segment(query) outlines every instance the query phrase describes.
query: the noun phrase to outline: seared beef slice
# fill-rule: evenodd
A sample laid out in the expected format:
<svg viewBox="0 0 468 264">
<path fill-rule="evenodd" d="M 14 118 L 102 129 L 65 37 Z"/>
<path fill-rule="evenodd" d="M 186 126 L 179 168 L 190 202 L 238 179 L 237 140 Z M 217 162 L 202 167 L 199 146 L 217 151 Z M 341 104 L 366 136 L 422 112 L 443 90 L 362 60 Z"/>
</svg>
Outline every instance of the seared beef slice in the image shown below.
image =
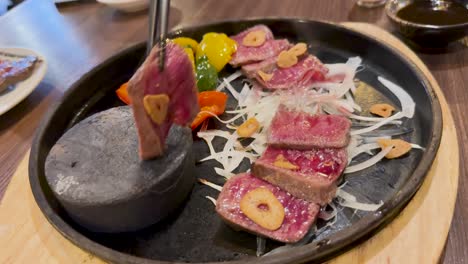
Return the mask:
<svg viewBox="0 0 468 264">
<path fill-rule="evenodd" d="M 257 25 L 246 30 L 234 36 L 231 36 L 232 39 L 236 41 L 237 47 L 236 52 L 232 55 L 232 59 L 229 63 L 235 67 L 268 59 L 277 55 L 282 51 L 287 49 L 291 46 L 287 39 L 281 39 L 275 40 L 271 31 L 267 26 L 263 25 Z M 251 32 L 255 32 L 256 31 L 261 31 L 265 33 L 265 41 L 262 45 L 254 47 L 248 46 L 243 45 L 243 41 L 244 37 Z"/>
<path fill-rule="evenodd" d="M 197 113 L 199 109 L 198 104 L 196 83 L 193 68 L 191 63 L 183 49 L 172 43 L 168 43 L 166 47 L 166 58 L 164 71 L 159 72 L 159 49 L 155 47 L 142 65 L 130 80 L 128 90 L 131 101 L 139 138 L 139 147 L 140 157 L 145 160 L 149 159 L 162 155 L 165 147 L 165 141 L 170 128 L 173 123 L 183 126 L 190 124 Z M 143 98 L 147 95 L 164 95 L 169 97 L 169 102 L 167 108 L 167 114 L 159 124 L 154 122 L 150 117 L 146 111 L 143 102 Z"/>
<path fill-rule="evenodd" d="M 307 87 L 311 85 L 312 83 L 324 80 L 328 70 L 317 57 L 310 55 L 303 56 L 299 59 L 298 63 L 290 67 L 286 68 L 277 67 L 277 57 L 272 57 L 261 62 L 249 64 L 242 67 L 242 71 L 250 78 L 254 78 L 267 89 L 275 90 L 280 89 L 290 89 Z M 265 79 L 257 73 L 261 71 L 272 76 L 270 79 Z"/>
<path fill-rule="evenodd" d="M 320 114 L 318 115 L 311 115 L 305 112 L 288 110 L 285 106 L 280 106 L 270 125 L 270 129 L 267 134 L 267 141 L 270 146 L 292 149 L 299 149 L 304 150 L 316 147 L 321 148 L 341 148 L 347 146 L 349 141 L 349 131 L 351 126 L 351 122 L 345 116 Z"/>
<path fill-rule="evenodd" d="M 319 148 L 308 150 L 296 150 L 268 147 L 263 154 L 252 166 L 252 173 L 256 176 L 271 183 L 292 194 L 293 196 L 304 199 L 310 202 L 317 203 L 323 206 L 330 202 L 336 194 L 336 181 L 342 173 L 347 164 L 347 151 L 343 148 L 338 149 L 334 148 Z"/>
<path fill-rule="evenodd" d="M 312 224 L 315 222 L 319 209 L 318 205 L 295 197 L 283 190 L 248 173 L 244 173 L 231 177 L 225 184 L 217 200 L 216 211 L 226 222 L 235 228 L 245 230 L 252 233 L 270 238 L 282 242 L 291 243 L 299 241 L 309 230 Z M 240 208 L 240 202 L 245 194 L 257 188 L 265 188 L 272 192 L 282 205 L 285 213 L 284 219 L 281 225 L 278 229 L 272 231 L 264 228 L 254 222 L 244 214 Z"/>
<path fill-rule="evenodd" d="M 24 80 L 28 78 L 32 73 L 35 65 L 38 60 L 38 58 L 34 56 L 28 56 L 21 59 L 12 61 L 8 60 L 0 60 L 0 92 L 7 88 L 8 86 Z"/>
</svg>

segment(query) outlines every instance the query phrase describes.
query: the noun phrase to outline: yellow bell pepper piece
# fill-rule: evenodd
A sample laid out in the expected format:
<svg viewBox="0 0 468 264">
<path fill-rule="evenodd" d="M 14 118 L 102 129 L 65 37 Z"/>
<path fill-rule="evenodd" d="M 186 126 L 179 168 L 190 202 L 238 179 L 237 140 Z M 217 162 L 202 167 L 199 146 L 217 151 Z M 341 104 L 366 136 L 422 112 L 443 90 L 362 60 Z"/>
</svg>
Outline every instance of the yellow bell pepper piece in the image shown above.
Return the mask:
<svg viewBox="0 0 468 264">
<path fill-rule="evenodd" d="M 198 45 L 197 41 L 196 41 L 193 39 L 186 37 L 180 37 L 172 39 L 173 42 L 184 48 L 191 48 L 194 54 L 196 53 Z"/>
<path fill-rule="evenodd" d="M 194 53 L 192 49 L 187 47 L 188 48 L 184 48 L 185 53 L 187 54 L 189 59 L 191 62 L 192 66 L 195 72 L 195 62 Z"/>
<path fill-rule="evenodd" d="M 171 40 L 178 45 L 182 47 L 187 55 L 188 55 L 190 61 L 191 61 L 194 70 L 195 72 L 195 57 L 194 55 L 197 49 L 198 45 L 197 41 L 194 40 L 190 38 L 184 37 L 179 37 Z"/>
<path fill-rule="evenodd" d="M 215 67 L 218 72 L 222 70 L 227 63 L 231 60 L 231 56 L 236 50 L 236 42 L 223 33 L 206 33 L 203 37 L 202 41 L 199 44 L 196 52 L 196 56 L 197 60 L 204 55 L 206 55 L 210 63 Z"/>
</svg>

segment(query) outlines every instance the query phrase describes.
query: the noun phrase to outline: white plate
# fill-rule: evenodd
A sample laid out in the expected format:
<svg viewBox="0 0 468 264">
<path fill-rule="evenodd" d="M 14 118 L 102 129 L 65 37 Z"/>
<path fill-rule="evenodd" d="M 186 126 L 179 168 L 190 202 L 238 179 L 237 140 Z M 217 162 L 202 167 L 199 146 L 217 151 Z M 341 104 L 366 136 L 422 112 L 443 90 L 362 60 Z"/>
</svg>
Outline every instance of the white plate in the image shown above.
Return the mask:
<svg viewBox="0 0 468 264">
<path fill-rule="evenodd" d="M 0 116 L 11 109 L 23 100 L 34 90 L 44 77 L 47 70 L 47 62 L 43 56 L 31 50 L 20 48 L 8 47 L 10 48 L 0 48 L 0 60 L 17 60 L 20 58 L 14 58 L 3 55 L 1 52 L 23 56 L 27 56 L 29 55 L 38 57 L 39 60 L 36 64 L 31 75 L 25 80 L 12 85 L 4 91 L 0 93 Z"/>
</svg>

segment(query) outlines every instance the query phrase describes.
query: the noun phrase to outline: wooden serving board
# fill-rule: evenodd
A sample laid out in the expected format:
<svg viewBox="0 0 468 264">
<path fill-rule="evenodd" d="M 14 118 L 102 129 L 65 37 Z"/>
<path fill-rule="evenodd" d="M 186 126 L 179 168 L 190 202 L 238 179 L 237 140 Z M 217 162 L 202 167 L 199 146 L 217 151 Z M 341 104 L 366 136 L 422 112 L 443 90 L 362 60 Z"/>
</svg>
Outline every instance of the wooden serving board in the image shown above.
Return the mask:
<svg viewBox="0 0 468 264">
<path fill-rule="evenodd" d="M 436 81 L 427 68 L 413 52 L 397 39 L 384 30 L 369 24 L 359 23 L 342 23 L 347 27 L 366 33 L 398 49 L 410 60 L 418 66 L 432 84 L 439 99 L 442 108 L 443 122 L 443 132 L 440 147 L 434 162 L 421 188 L 405 209 L 400 214 L 396 219 L 366 242 L 328 262 L 333 264 L 350 263 L 437 263 L 443 250 L 453 215 L 457 191 L 459 171 L 459 154 L 456 130 L 449 108 L 441 90 Z M 50 225 L 38 207 L 31 192 L 28 177 L 28 154 L 20 164 L 12 180 L 0 205 L 0 263 L 105 263 L 102 260 L 80 249 L 66 239 Z"/>
</svg>

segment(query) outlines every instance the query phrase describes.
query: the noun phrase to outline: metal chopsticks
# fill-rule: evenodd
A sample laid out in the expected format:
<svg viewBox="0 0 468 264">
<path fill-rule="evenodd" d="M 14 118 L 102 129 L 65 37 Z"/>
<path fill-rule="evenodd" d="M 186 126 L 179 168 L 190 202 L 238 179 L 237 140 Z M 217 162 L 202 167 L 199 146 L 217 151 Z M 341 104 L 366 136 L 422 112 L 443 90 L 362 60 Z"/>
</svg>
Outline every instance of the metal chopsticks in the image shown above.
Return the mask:
<svg viewBox="0 0 468 264">
<path fill-rule="evenodd" d="M 170 0 L 150 0 L 149 19 L 149 35 L 147 45 L 147 55 L 150 53 L 154 45 L 158 45 L 159 49 L 159 70 L 162 71 L 164 70 L 165 58 L 166 34 L 167 35 Z"/>
</svg>

